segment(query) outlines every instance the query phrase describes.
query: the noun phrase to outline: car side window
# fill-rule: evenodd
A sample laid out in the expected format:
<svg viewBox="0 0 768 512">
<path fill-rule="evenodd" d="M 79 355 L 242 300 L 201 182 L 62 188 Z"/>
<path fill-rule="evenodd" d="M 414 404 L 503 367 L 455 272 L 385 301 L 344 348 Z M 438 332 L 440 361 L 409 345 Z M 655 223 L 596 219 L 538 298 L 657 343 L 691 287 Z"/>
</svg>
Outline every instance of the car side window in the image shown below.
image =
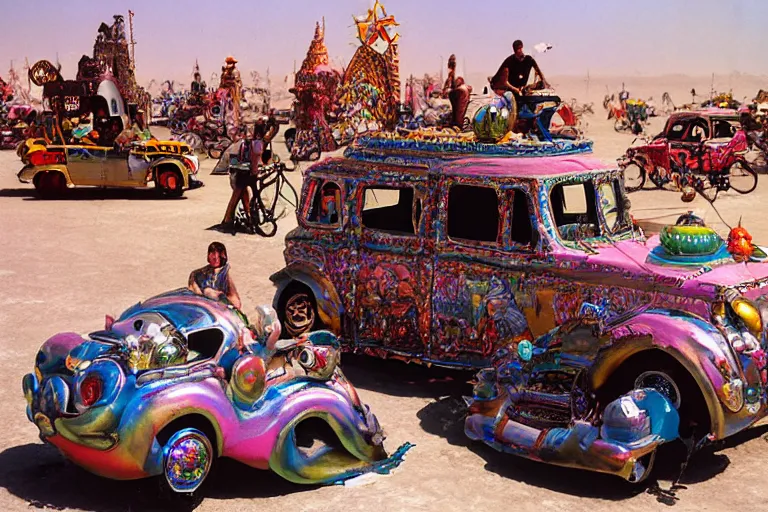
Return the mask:
<svg viewBox="0 0 768 512">
<path fill-rule="evenodd" d="M 499 200 L 497 190 L 490 187 L 454 184 L 450 186 L 448 197 L 447 228 L 449 238 L 468 241 L 500 243 L 500 229 L 501 223 L 499 211 Z"/>
<path fill-rule="evenodd" d="M 314 180 L 310 187 L 310 202 L 307 212 L 306 221 L 313 224 L 318 224 L 333 227 L 339 227 L 341 223 L 340 213 L 342 208 L 341 200 L 341 188 L 336 182 L 329 181 Z"/>
<path fill-rule="evenodd" d="M 667 138 L 670 140 L 682 140 L 685 130 L 687 123 L 683 121 L 677 121 L 671 125 L 667 133 Z"/>
<path fill-rule="evenodd" d="M 709 138 L 709 129 L 705 120 L 703 119 L 696 119 L 691 125 L 688 135 L 685 137 L 685 141 L 690 142 L 699 142 L 705 140 Z"/>
<path fill-rule="evenodd" d="M 413 187 L 392 187 L 382 186 L 380 187 L 365 187 L 363 191 L 363 201 L 361 218 L 363 227 L 368 229 L 377 230 L 399 235 L 416 235 L 421 215 L 421 200 L 417 198 Z"/>
<path fill-rule="evenodd" d="M 514 189 L 513 194 L 512 210 L 511 233 L 511 240 L 516 243 L 525 246 L 530 246 L 532 242 L 532 229 L 529 205 L 529 199 L 527 194 L 522 190 L 518 189 Z"/>
<path fill-rule="evenodd" d="M 736 128 L 732 124 L 725 120 L 718 120 L 713 123 L 713 138 L 732 138 L 736 131 Z"/>
<path fill-rule="evenodd" d="M 553 187 L 550 196 L 551 207 L 558 233 L 563 240 L 574 241 L 599 236 L 599 224 L 596 206 L 595 188 L 591 179 L 582 183 L 566 184 L 558 184 Z"/>
</svg>

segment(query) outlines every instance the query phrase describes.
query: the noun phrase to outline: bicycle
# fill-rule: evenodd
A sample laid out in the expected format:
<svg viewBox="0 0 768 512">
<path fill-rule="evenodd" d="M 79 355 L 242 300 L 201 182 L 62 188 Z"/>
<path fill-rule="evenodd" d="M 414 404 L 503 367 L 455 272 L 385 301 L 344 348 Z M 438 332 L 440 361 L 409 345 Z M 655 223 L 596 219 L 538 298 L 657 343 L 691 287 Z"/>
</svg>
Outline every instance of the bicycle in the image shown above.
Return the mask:
<svg viewBox="0 0 768 512">
<path fill-rule="evenodd" d="M 739 131 L 730 144 L 721 150 L 710 148 L 702 140 L 697 147 L 692 149 L 689 156 L 680 161 L 669 158 L 670 170 L 655 162 L 651 153 L 651 161 L 638 159 L 631 155 L 619 163 L 625 174 L 625 185 L 628 192 L 633 192 L 643 188 L 647 179 L 659 189 L 673 181 L 675 175 L 682 172 L 694 174 L 705 182 L 717 187 L 721 191 L 732 189 L 742 194 L 751 193 L 757 186 L 757 174 L 744 157 L 747 147 L 747 143 L 743 132 Z M 665 142 L 655 151 L 667 151 Z M 735 138 L 738 136 L 743 142 Z"/>
<path fill-rule="evenodd" d="M 238 207 L 235 214 L 235 232 L 240 228 L 249 233 L 269 237 L 275 236 L 277 229 L 277 221 L 285 214 L 284 210 L 276 214 L 277 205 L 281 197 L 296 210 L 298 209 L 298 193 L 284 173 L 296 170 L 296 168 L 289 168 L 273 156 L 273 163 L 260 167 L 257 174 L 251 174 L 249 164 L 235 162 L 229 166 L 237 172 L 247 172 L 249 176 L 248 185 L 252 190 L 252 197 L 249 204 L 250 218 L 246 213 L 242 201 L 238 203 Z M 283 189 L 286 184 L 293 196 L 293 201 L 284 193 Z"/>
<path fill-rule="evenodd" d="M 725 192 L 732 189 L 741 194 L 746 194 L 754 190 L 757 185 L 757 174 L 742 159 L 727 168 L 717 171 L 712 171 L 705 174 L 696 173 L 689 167 L 672 161 L 672 169 L 663 175 L 657 173 L 657 168 L 652 171 L 651 176 L 654 183 L 661 187 L 670 182 L 674 184 L 677 190 L 684 192 L 685 187 L 691 187 L 711 203 L 715 201 L 720 191 Z"/>
</svg>

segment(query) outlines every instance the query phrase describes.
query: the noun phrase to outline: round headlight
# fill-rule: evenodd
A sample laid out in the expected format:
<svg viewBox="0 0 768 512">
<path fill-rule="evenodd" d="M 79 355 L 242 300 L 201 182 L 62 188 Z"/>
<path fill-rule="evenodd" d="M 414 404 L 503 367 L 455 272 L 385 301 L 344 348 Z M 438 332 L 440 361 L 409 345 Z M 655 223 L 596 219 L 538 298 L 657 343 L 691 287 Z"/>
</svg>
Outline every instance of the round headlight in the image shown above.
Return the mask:
<svg viewBox="0 0 768 512">
<path fill-rule="evenodd" d="M 759 310 L 752 302 L 745 298 L 740 297 L 735 299 L 731 302 L 731 306 L 735 314 L 739 317 L 750 332 L 757 337 L 761 336 L 763 327 L 762 318 Z"/>
</svg>

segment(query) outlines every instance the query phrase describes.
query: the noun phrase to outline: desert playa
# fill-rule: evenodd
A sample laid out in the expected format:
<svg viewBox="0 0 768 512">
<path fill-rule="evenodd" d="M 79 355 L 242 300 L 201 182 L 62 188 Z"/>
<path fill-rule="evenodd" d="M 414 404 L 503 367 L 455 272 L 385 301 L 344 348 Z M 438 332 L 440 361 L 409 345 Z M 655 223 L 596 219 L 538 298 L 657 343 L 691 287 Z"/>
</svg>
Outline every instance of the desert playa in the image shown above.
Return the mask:
<svg viewBox="0 0 768 512">
<path fill-rule="evenodd" d="M 258 305 L 272 305 L 276 289 L 269 277 L 286 267 L 286 236 L 300 225 L 294 207 L 284 201 L 277 202 L 277 232 L 272 238 L 222 229 L 220 224 L 233 189 L 229 174 L 213 172 L 219 160 L 206 155 L 212 144 L 239 140 L 250 129 L 248 149 L 263 113 L 272 130 L 276 111 L 295 110 L 270 142 L 273 152 L 293 169 L 285 175 L 299 192 L 313 165 L 308 155 L 317 150 L 321 160 L 342 156 L 349 143 L 343 129 L 358 126 L 363 97 L 356 80 L 338 71 L 323 45 L 341 44 L 342 37 L 329 41 L 330 25 L 312 10 L 294 41 L 282 45 L 299 56 L 293 74 L 285 63 L 285 84 L 247 88 L 248 50 L 226 58 L 227 54 L 200 57 L 204 67 L 222 66 L 222 85 L 195 76 L 194 114 L 175 127 L 168 120 L 150 125 L 152 105 L 190 98 L 187 75 L 165 53 L 143 74 L 134 71 L 151 53 L 128 54 L 129 43 L 112 28 L 133 32 L 118 20 L 100 29 L 93 58 L 89 57 L 93 26 L 85 24 L 81 66 L 62 50 L 62 60 L 72 63 L 60 73 L 71 78 L 92 71 L 94 75 L 72 82 L 119 82 L 103 70 L 99 44 L 118 47 L 113 67 L 126 73 L 115 96 L 126 105 L 114 143 L 122 150 L 119 136 L 127 136 L 134 148 L 172 139 L 184 141 L 177 147 L 178 159 L 189 141 L 197 176 L 205 186 L 184 188 L 173 183 L 143 188 L 71 187 L 42 200 L 38 183 L 21 183 L 17 175 L 25 165 L 14 150 L 0 150 L 0 370 L 0 511 L 57 510 L 123 511 L 171 509 L 157 478 L 122 480 L 100 477 L 65 458 L 29 420 L 21 380 L 33 370 L 40 345 L 56 333 L 92 334 L 139 301 L 188 285 L 191 271 L 204 266 L 210 242 L 223 242 L 244 313 L 253 319 Z M 613 475 L 546 464 L 503 453 L 465 436 L 466 398 L 472 396 L 477 372 L 343 353 L 340 364 L 346 377 L 383 426 L 387 452 L 412 442 L 401 465 L 388 474 L 367 473 L 342 485 L 299 485 L 231 459 L 219 458 L 194 499 L 174 503 L 179 509 L 205 511 L 496 511 L 652 511 L 765 511 L 765 466 L 768 455 L 768 423 L 765 419 L 725 439 L 708 444 L 688 458 L 680 440 L 661 447 L 650 479 L 635 485 Z M 606 68 L 588 74 L 577 64 L 544 69 L 551 89 L 565 102 L 592 107 L 580 115 L 577 141 L 592 140 L 591 155 L 613 170 L 637 137 L 628 131 L 618 132 L 604 107 L 604 98 L 623 91 L 656 107 L 656 114 L 642 123 L 644 140 L 662 132 L 673 108 L 725 92 L 740 103 L 749 104 L 761 89 L 768 89 L 768 74 L 758 67 L 731 73 L 686 67 L 683 74 L 668 74 L 671 65 L 612 73 Z M 768 177 L 764 156 L 753 146 L 744 156 L 758 173 L 757 189 L 745 195 L 725 190 L 712 204 L 700 195 L 683 203 L 680 189 L 650 187 L 628 194 L 633 219 L 649 238 L 691 211 L 725 240 L 737 224 L 748 230 L 756 244 L 768 245 Z M 398 39 L 386 23 L 383 32 L 364 32 L 370 22 L 356 18 L 361 41 L 375 41 L 360 59 L 359 72 L 378 90 L 392 93 L 373 112 L 377 128 L 389 134 L 400 121 L 398 109 L 408 102 L 407 77 L 419 75 L 416 64 L 398 71 L 397 44 L 408 45 L 406 35 Z M 493 95 L 482 93 L 497 65 L 483 73 L 473 71 L 464 77 L 471 88 L 464 134 L 449 136 L 474 138 L 473 116 Z M 54 97 L 73 98 L 49 55 L 37 77 L 44 88 L 60 87 Z M 218 130 L 209 142 L 191 128 L 198 117 Z M 172 46 L 200 70 L 190 44 L 205 45 L 203 39 Z M 337 88 L 355 99 L 331 116 Z M 149 87 L 151 75 L 155 85 L 177 76 L 178 91 Z M 86 102 L 68 100 L 72 111 L 87 111 Z M 419 59 L 411 52 L 412 63 L 436 62 L 436 54 Z M 532 53 L 543 67 L 557 47 L 549 54 Z M 386 77 L 370 78 L 370 69 L 387 70 Z M 409 16 L 402 3 L 396 13 L 398 21 Z M 210 39 L 217 51 L 226 32 Z M 89 148 L 75 136 L 68 145 Z M 366 4 L 340 9 L 366 11 Z M 434 51 L 428 40 L 421 39 L 425 51 Z M 449 94 L 436 102 L 447 108 Z M 318 9 L 312 2 L 295 8 Z M 386 51 L 374 48 L 386 39 Z M 57 127 L 59 140 L 65 139 L 61 125 Z"/>
</svg>

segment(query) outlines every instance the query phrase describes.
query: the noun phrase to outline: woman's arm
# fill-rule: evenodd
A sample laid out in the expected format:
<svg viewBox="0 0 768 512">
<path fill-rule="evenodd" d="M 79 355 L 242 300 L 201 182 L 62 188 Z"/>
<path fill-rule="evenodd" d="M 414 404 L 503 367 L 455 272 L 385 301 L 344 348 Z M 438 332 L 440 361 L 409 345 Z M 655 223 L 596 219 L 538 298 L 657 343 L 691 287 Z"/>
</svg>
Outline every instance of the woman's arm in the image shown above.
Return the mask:
<svg viewBox="0 0 768 512">
<path fill-rule="evenodd" d="M 230 302 L 236 309 L 241 310 L 242 305 L 241 300 L 236 288 L 233 280 L 230 273 L 227 274 L 228 290 L 227 298 Z"/>
<path fill-rule="evenodd" d="M 279 130 L 279 125 L 276 123 L 270 127 L 269 130 L 265 136 L 263 140 L 264 140 L 265 145 L 269 143 L 272 140 Z"/>
<path fill-rule="evenodd" d="M 188 289 L 195 293 L 199 295 L 203 295 L 203 291 L 202 291 L 197 283 L 195 278 L 198 271 L 194 271 L 190 273 L 188 284 Z"/>
</svg>

